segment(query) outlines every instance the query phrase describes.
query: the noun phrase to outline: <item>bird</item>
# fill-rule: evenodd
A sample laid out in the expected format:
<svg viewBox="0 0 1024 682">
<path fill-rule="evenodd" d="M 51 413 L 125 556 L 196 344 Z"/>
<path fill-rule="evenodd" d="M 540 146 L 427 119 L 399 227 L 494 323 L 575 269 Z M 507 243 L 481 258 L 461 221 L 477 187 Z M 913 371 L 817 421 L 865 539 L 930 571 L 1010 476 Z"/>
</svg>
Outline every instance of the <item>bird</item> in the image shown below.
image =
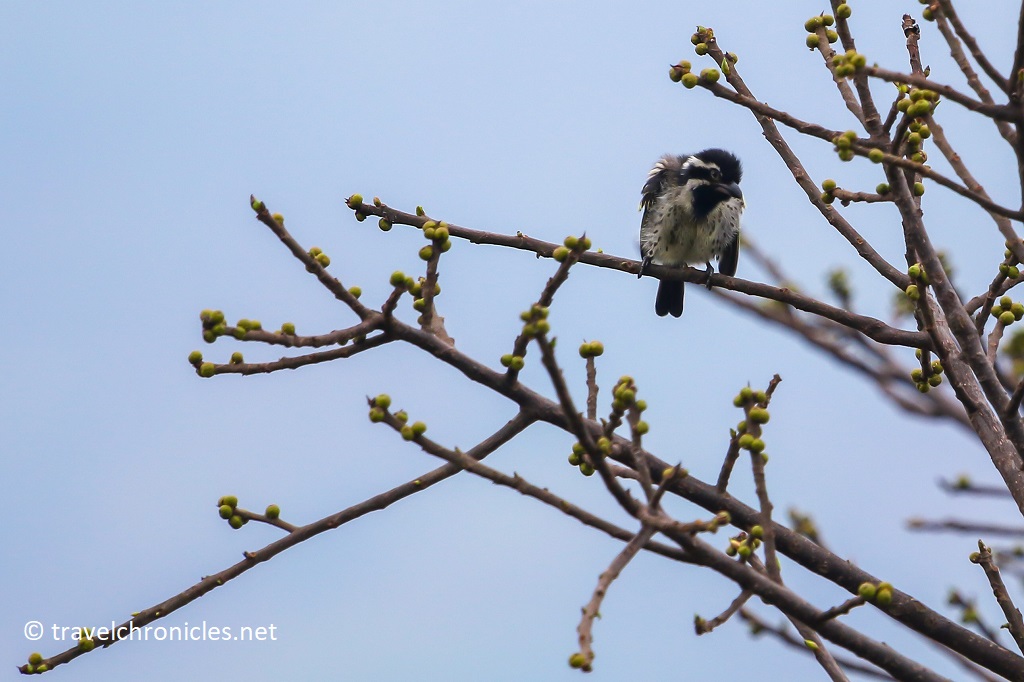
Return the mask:
<svg viewBox="0 0 1024 682">
<path fill-rule="evenodd" d="M 746 204 L 739 186 L 742 174 L 741 162 L 735 155 L 722 149 L 710 148 L 691 155 L 664 155 L 654 164 L 643 187 L 639 210 L 643 211 L 640 230 L 641 266 L 638 277 L 643 277 L 651 264 L 681 266 L 706 263 L 707 287 L 711 289 L 712 257 L 718 260 L 720 274 L 734 276 L 738 265 L 740 217 Z M 684 282 L 677 280 L 662 279 L 659 284 L 655 307 L 657 315 L 680 317 L 683 311 L 684 297 Z"/>
</svg>

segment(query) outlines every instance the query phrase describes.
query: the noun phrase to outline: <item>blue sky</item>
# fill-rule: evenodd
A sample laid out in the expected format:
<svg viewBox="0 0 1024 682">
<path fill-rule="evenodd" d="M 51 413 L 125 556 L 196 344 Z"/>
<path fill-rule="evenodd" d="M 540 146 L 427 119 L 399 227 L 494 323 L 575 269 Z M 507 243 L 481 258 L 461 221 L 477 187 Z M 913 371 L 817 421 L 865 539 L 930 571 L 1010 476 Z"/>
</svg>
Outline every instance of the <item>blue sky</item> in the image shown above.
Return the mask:
<svg viewBox="0 0 1024 682">
<path fill-rule="evenodd" d="M 744 160 L 745 229 L 812 293 L 822 293 L 826 270 L 848 265 L 864 311 L 885 317 L 891 293 L 807 204 L 749 114 L 668 80 L 667 65 L 694 57 L 688 37 L 696 24 L 712 26 L 757 96 L 796 114 L 842 130 L 854 125 L 815 55 L 804 48 L 802 23 L 825 3 L 698 2 L 629 7 L 615 3 L 356 3 L 4 4 L 0 54 L 0 192 L 4 209 L 2 370 L 7 388 L 0 397 L 0 489 L 13 515 L 1 532 L 12 559 L 4 563 L 0 654 L 9 672 L 34 649 L 50 656 L 66 646 L 24 641 L 23 623 L 101 624 L 159 602 L 280 535 L 255 523 L 233 532 L 215 515 L 218 496 L 235 493 L 247 509 L 277 502 L 292 523 L 308 523 L 439 465 L 366 417 L 365 396 L 386 391 L 440 442 L 467 448 L 512 417 L 512 406 L 411 349 L 394 346 L 344 362 L 267 376 L 197 379 L 185 359 L 193 348 L 220 362 L 242 349 L 248 360 L 275 359 L 280 351 L 225 340 L 205 346 L 197 315 L 204 307 L 314 333 L 350 324 L 349 316 L 251 215 L 250 192 L 281 213 L 296 238 L 331 255 L 333 272 L 377 304 L 394 269 L 417 272 L 421 235 L 355 222 L 342 200 L 354 191 L 470 227 L 557 240 L 585 230 L 605 252 L 636 256 L 639 187 L 658 155 L 722 145 Z M 618 545 L 518 495 L 464 475 L 298 547 L 166 619 L 165 624 L 277 625 L 279 641 L 258 643 L 125 643 L 82 658 L 56 673 L 71 679 L 283 678 L 340 679 L 568 679 L 579 611 Z M 598 366 L 606 387 L 628 372 L 650 404 L 648 447 L 707 480 L 716 476 L 729 428 L 740 418 L 730 399 L 740 387 L 783 375 L 766 437 L 772 457 L 768 475 L 777 508 L 811 511 L 834 549 L 935 607 L 954 583 L 985 600 L 985 578 L 965 560 L 975 539 L 910 535 L 900 529 L 909 515 L 984 517 L 1010 508 L 944 497 L 933 481 L 964 471 L 995 480 L 982 448 L 955 428 L 903 417 L 867 385 L 798 342 L 692 287 L 683 319 L 658 319 L 652 311 L 656 282 L 578 267 L 552 307 L 551 325 L 567 347 L 598 337 L 607 349 Z M 740 650 L 763 666 L 761 680 L 811 679 L 820 674 L 808 657 L 750 637 L 739 622 L 697 640 L 691 616 L 717 614 L 735 595 L 729 584 L 707 571 L 641 556 L 613 588 L 596 629 L 594 679 L 718 678 Z M 457 242 L 443 261 L 441 311 L 460 349 L 493 363 L 511 347 L 519 318 L 554 268 L 523 253 Z M 493 463 L 626 524 L 598 483 L 565 464 L 571 439 L 541 425 L 493 456 Z M 934 186 L 924 198 L 935 240 L 953 252 L 962 287 L 974 292 L 990 280 L 1004 247 L 987 217 Z M 1013 203 L 1014 182 L 991 130 L 947 103 L 941 110 L 948 133 L 993 195 Z M 900 15 L 920 5 L 853 2 L 860 50 L 887 67 L 904 68 Z M 840 165 L 828 145 L 787 135 L 818 181 L 833 176 L 848 188 L 873 189 L 882 172 L 864 161 Z M 848 215 L 886 257 L 901 260 L 900 228 L 890 209 L 858 206 Z M 850 620 L 953 676 L 926 645 L 867 613 Z M 921 47 L 934 75 L 960 85 L 939 34 L 926 23 Z M 1011 60 L 1015 27 L 1009 21 L 986 27 L 985 44 L 999 65 Z M 841 601 L 843 594 L 792 568 L 792 582 L 822 607 Z M 581 387 L 582 363 L 563 350 L 567 377 Z M 523 379 L 550 395 L 544 375 L 529 365 Z M 674 510 L 685 520 L 708 515 L 681 502 Z M 741 255 L 739 277 L 764 276 Z M 964 20 L 980 28 L 983 18 L 965 7 Z M 734 492 L 751 495 L 747 475 Z"/>
</svg>

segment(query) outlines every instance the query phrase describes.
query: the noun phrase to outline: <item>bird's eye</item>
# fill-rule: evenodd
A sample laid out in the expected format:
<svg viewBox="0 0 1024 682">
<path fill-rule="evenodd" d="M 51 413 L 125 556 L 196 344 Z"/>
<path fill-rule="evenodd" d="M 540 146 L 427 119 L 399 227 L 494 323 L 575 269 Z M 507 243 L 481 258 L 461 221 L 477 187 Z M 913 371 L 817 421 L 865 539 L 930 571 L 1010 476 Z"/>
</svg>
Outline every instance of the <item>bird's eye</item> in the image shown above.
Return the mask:
<svg viewBox="0 0 1024 682">
<path fill-rule="evenodd" d="M 721 173 L 719 169 L 713 168 L 710 172 L 710 176 L 712 180 L 717 181 L 721 179 Z"/>
</svg>

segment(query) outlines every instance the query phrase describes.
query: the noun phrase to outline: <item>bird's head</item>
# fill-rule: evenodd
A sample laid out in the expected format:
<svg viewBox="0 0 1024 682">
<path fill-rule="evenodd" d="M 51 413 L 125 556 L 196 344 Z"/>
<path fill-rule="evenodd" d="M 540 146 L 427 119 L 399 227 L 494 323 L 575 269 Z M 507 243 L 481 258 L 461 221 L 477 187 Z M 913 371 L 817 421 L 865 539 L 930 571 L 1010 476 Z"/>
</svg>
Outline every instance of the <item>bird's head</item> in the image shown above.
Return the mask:
<svg viewBox="0 0 1024 682">
<path fill-rule="evenodd" d="M 742 194 L 739 185 L 742 175 L 741 161 L 734 155 L 721 149 L 711 148 L 687 157 L 680 165 L 678 173 L 678 181 L 680 185 L 688 185 L 711 199 L 722 201 L 732 198 L 742 200 Z"/>
<path fill-rule="evenodd" d="M 684 200 L 698 216 L 706 215 L 723 201 L 739 202 L 742 208 L 743 198 L 739 185 L 742 174 L 741 162 L 734 154 L 713 147 L 692 155 L 665 155 L 655 163 L 642 190 L 641 209 L 650 208 L 660 196 L 674 188 L 686 188 L 690 191 L 683 193 Z"/>
</svg>

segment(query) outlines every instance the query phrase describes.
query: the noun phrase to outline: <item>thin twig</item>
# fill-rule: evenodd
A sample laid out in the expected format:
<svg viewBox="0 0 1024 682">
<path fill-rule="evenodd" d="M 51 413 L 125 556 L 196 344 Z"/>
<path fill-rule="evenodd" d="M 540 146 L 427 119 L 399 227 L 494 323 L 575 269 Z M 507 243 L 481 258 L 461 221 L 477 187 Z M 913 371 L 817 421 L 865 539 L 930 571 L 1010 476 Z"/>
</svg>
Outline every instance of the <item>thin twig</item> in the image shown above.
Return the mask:
<svg viewBox="0 0 1024 682">
<path fill-rule="evenodd" d="M 774 626 L 761 619 L 749 609 L 744 608 L 739 611 L 739 615 L 751 625 L 751 632 L 756 636 L 764 633 L 768 633 L 776 637 L 780 641 L 795 649 L 799 650 L 805 653 L 809 653 L 806 643 L 801 639 L 794 636 L 786 629 L 784 625 Z M 837 662 L 843 667 L 857 673 L 883 680 L 893 680 L 894 678 L 877 668 L 868 666 L 855 659 L 836 657 Z"/>
<path fill-rule="evenodd" d="M 420 323 L 422 329 L 429 331 L 434 330 L 434 318 L 435 314 L 434 305 L 435 289 L 438 282 L 438 265 L 442 250 L 438 240 L 433 240 L 430 257 L 427 261 L 426 275 L 421 289 L 423 304 Z"/>
<path fill-rule="evenodd" d="M 948 481 L 944 479 L 939 479 L 938 484 L 941 489 L 952 494 L 972 494 L 981 496 L 1006 497 L 1010 496 L 1005 487 L 993 485 L 984 485 L 976 484 L 966 478 L 961 478 L 954 481 Z"/>
<path fill-rule="evenodd" d="M 851 203 L 892 203 L 891 197 L 873 192 L 854 192 L 838 188 L 832 192 L 834 198 L 838 199 L 843 206 L 847 206 Z"/>
<path fill-rule="evenodd" d="M 929 128 L 932 134 L 932 140 L 958 176 L 964 183 L 968 189 L 985 198 L 990 199 L 989 195 L 981 184 L 968 169 L 961 156 L 953 149 L 946 136 L 944 129 L 937 120 L 931 118 L 929 122 Z M 994 213 L 990 213 L 999 231 L 1008 243 L 1010 248 L 1020 261 L 1024 261 L 1024 246 L 1008 218 Z"/>
<path fill-rule="evenodd" d="M 772 518 L 773 506 L 768 492 L 765 474 L 765 457 L 762 452 L 751 449 L 751 460 L 756 493 L 760 507 L 760 524 L 762 528 L 766 569 L 769 577 L 776 582 L 782 583 L 780 564 L 776 553 L 774 529 Z M 748 403 L 745 408 L 747 418 L 746 432 L 756 439 L 760 438 L 762 434 L 762 428 L 761 423 L 751 418 L 751 413 L 756 408 Z M 762 411 L 769 406 L 772 396 L 781 379 L 779 375 L 775 373 L 766 390 L 763 403 L 756 407 Z"/>
<path fill-rule="evenodd" d="M 747 590 L 743 590 L 722 613 L 710 620 L 706 620 L 698 617 L 695 618 L 695 631 L 698 636 L 709 633 L 729 620 L 735 613 L 739 611 L 754 594 L 753 592 Z"/>
<path fill-rule="evenodd" d="M 881 118 L 876 106 L 866 77 L 861 72 L 854 75 L 854 81 L 862 109 L 864 114 L 861 121 L 871 137 L 881 137 L 885 134 L 881 127 Z M 836 30 L 840 38 L 843 49 L 857 51 L 856 44 L 847 19 L 843 18 L 838 11 L 839 6 L 845 0 L 829 0 L 836 20 Z"/>
<path fill-rule="evenodd" d="M 860 123 L 864 124 L 864 112 L 845 77 L 841 77 L 836 74 L 836 67 L 833 61 L 835 53 L 827 39 L 827 28 L 822 24 L 816 30 L 819 40 L 817 51 L 821 54 L 826 67 L 829 71 L 838 90 L 847 108 Z"/>
<path fill-rule="evenodd" d="M 586 361 L 587 408 L 588 419 L 592 421 L 597 421 L 597 403 L 599 391 L 599 387 L 597 381 L 596 364 L 594 356 L 588 356 Z"/>
<path fill-rule="evenodd" d="M 768 494 L 764 471 L 764 458 L 761 453 L 752 452 L 751 457 L 755 487 L 760 506 L 760 519 L 764 534 L 763 538 L 765 558 L 768 574 L 773 580 L 781 581 L 781 570 L 776 551 L 772 520 L 773 505 Z"/>
<path fill-rule="evenodd" d="M 325 362 L 352 357 L 357 354 L 389 343 L 394 340 L 386 333 L 381 333 L 350 345 L 339 348 L 290 357 L 284 357 L 277 360 L 263 363 L 213 364 L 215 374 L 234 374 L 249 375 L 269 373 L 285 369 L 295 369 Z M 197 373 L 201 370 L 197 366 Z"/>
<path fill-rule="evenodd" d="M 965 307 L 969 314 L 975 314 L 975 326 L 979 335 L 983 335 L 988 318 L 998 296 L 1002 295 L 1007 278 L 1002 272 L 999 272 L 990 284 L 986 293 L 973 299 L 966 304 Z"/>
<path fill-rule="evenodd" d="M 423 451 L 446 461 L 451 465 L 536 500 L 618 540 L 629 542 L 635 537 L 633 533 L 575 505 L 545 488 L 532 484 L 518 474 L 508 475 L 482 463 L 468 452 L 447 448 L 421 434 L 412 439 Z M 668 558 L 685 563 L 693 563 L 692 559 L 680 548 L 649 540 L 644 544 L 644 549 Z M 403 424 L 391 414 L 387 414 L 384 423 L 399 432 Z M 697 532 L 706 529 L 709 524 L 697 522 L 686 529 L 686 532 Z"/>
<path fill-rule="evenodd" d="M 600 607 L 606 594 L 612 583 L 621 573 L 628 564 L 652 537 L 655 531 L 651 528 L 642 526 L 633 539 L 629 541 L 604 572 L 600 575 L 597 585 L 589 602 L 583 609 L 581 620 L 577 628 L 580 653 L 584 656 L 585 662 L 580 668 L 585 671 L 589 671 L 594 658 L 594 653 L 592 647 L 592 630 L 594 619 L 600 616 Z"/>
<path fill-rule="evenodd" d="M 953 622 L 903 592 L 894 589 L 891 603 L 885 612 L 888 616 L 950 648 L 963 653 L 978 664 L 1011 677 L 1024 665 L 1024 659 L 1009 652 L 992 648 L 987 640 Z M 570 423 L 560 406 L 519 383 L 509 386 L 504 382 L 504 375 L 452 348 L 441 343 L 433 337 L 407 325 L 396 324 L 390 328 L 393 334 L 460 372 L 469 379 L 486 387 L 522 406 L 528 406 L 538 418 L 559 428 L 567 429 Z M 779 551 L 813 573 L 826 576 L 833 582 L 854 594 L 864 582 L 879 583 L 880 579 L 781 525 L 775 525 L 773 529 Z M 731 496 L 718 494 L 713 487 L 691 476 L 672 481 L 670 491 L 712 512 L 727 511 L 735 522 L 745 528 L 759 523 L 759 513 Z M 646 451 L 645 458 L 654 474 L 659 475 L 670 465 Z M 627 447 L 630 442 L 616 437 L 616 444 Z M 591 424 L 589 428 L 600 429 L 599 425 Z"/>
<path fill-rule="evenodd" d="M 299 527 L 285 521 L 279 518 L 271 518 L 263 514 L 236 507 L 233 511 L 234 514 L 239 516 L 244 519 L 266 524 L 274 526 L 288 533 L 296 531 Z"/>
<path fill-rule="evenodd" d="M 622 508 L 633 516 L 637 515 L 639 504 L 610 472 L 604 453 L 600 452 L 589 430 L 575 407 L 569 390 L 561 370 L 556 361 L 552 347 L 545 334 L 539 334 L 536 339 L 541 351 L 543 364 L 555 389 L 560 404 L 574 434 L 586 450 L 606 487 Z"/>
<path fill-rule="evenodd" d="M 349 327 L 332 331 L 328 333 L 312 335 L 285 334 L 280 331 L 270 331 L 262 329 L 244 329 L 233 326 L 226 326 L 222 336 L 246 342 L 258 342 L 273 346 L 281 346 L 291 348 L 320 348 L 326 346 L 344 345 L 350 341 L 360 336 L 364 336 L 380 327 L 372 318 L 367 321 L 362 321 Z"/>
<path fill-rule="evenodd" d="M 281 538 L 254 552 L 245 552 L 243 560 L 215 574 L 203 577 L 200 582 L 172 597 L 139 612 L 129 620 L 112 628 L 108 638 L 96 638 L 96 644 L 107 647 L 129 637 L 130 633 L 172 613 L 284 551 L 321 533 L 334 529 L 369 513 L 383 509 L 398 501 L 428 488 L 460 472 L 462 467 L 446 464 L 410 481 L 322 519 L 298 528 Z M 533 418 L 520 413 L 500 429 L 466 454 L 475 461 L 483 458 L 509 441 L 533 423 Z M 67 663 L 86 652 L 77 646 L 43 660 L 51 671 L 58 665 Z M 23 665 L 20 669 L 24 674 L 27 668 Z"/>
<path fill-rule="evenodd" d="M 1014 55 L 1013 64 L 1011 67 L 1007 84 L 1011 101 L 1019 104 L 1021 92 L 1021 73 L 1024 68 L 1024 5 L 1022 5 L 1019 15 L 1017 37 L 1017 43 Z"/>
<path fill-rule="evenodd" d="M 988 103 L 994 103 L 991 93 L 982 83 L 978 75 L 971 65 L 962 49 L 961 42 L 947 19 L 945 12 L 938 12 L 935 18 L 935 22 L 950 48 L 951 55 L 965 76 L 969 86 L 975 91 L 981 101 Z M 1011 126 L 1007 122 L 993 120 L 1001 136 L 1013 145 L 1016 134 Z M 1000 88 L 1004 89 L 1005 81 L 1000 81 Z"/>
<path fill-rule="evenodd" d="M 953 590 L 946 602 L 951 606 L 959 609 L 961 613 L 961 622 L 971 625 L 989 640 L 1000 647 L 1004 646 L 998 634 L 997 630 L 992 627 L 983 619 L 978 610 L 976 599 L 963 597 L 958 590 Z"/>
<path fill-rule="evenodd" d="M 943 97 L 959 104 L 965 108 L 991 119 L 1010 122 L 1019 122 L 1019 114 L 1005 105 L 980 101 L 963 93 L 949 85 L 937 82 L 920 73 L 903 73 L 891 70 L 875 65 L 866 65 L 862 70 L 865 75 L 896 84 L 903 84 L 912 85 L 918 88 L 934 91 Z"/>
<path fill-rule="evenodd" d="M 729 445 L 719 475 L 716 486 L 717 491 L 722 495 L 726 492 L 731 474 L 735 464 L 740 454 L 739 442 L 739 433 L 733 432 L 731 436 Z"/>
<path fill-rule="evenodd" d="M 917 518 L 907 520 L 907 526 L 909 530 L 932 532 L 948 531 L 952 532 L 1015 537 L 1024 537 L 1024 527 L 1017 527 L 992 524 L 969 522 L 953 519 L 933 521 Z"/>
<path fill-rule="evenodd" d="M 968 48 L 972 56 L 982 69 L 1003 92 L 1009 94 L 1011 87 L 1006 76 L 1004 76 L 995 68 L 981 49 L 975 38 L 967 30 L 955 11 L 951 0 L 937 0 L 941 8 L 941 14 L 948 18 L 957 34 Z"/>
<path fill-rule="evenodd" d="M 927 348 L 930 344 L 926 334 L 894 328 L 875 318 L 856 314 L 824 303 L 784 287 L 776 287 L 715 273 L 710 278 L 715 287 L 728 289 L 753 296 L 775 300 L 792 306 L 797 309 L 832 320 L 856 329 L 872 340 L 885 344 Z M 465 239 L 473 243 L 501 245 L 532 252 L 548 258 L 558 245 L 519 234 L 513 236 L 487 232 L 451 225 L 449 229 L 451 237 Z M 642 264 L 638 261 L 607 254 L 588 251 L 580 255 L 579 262 L 636 275 Z M 644 274 L 658 278 L 705 284 L 707 276 L 703 269 L 670 267 L 652 264 Z M 381 207 L 363 206 L 366 211 L 386 218 L 393 224 L 418 225 L 422 218 L 383 205 Z M 911 282 L 905 273 L 896 272 L 904 290 Z"/>
<path fill-rule="evenodd" d="M 767 125 L 763 119 L 777 121 L 804 134 L 830 142 L 840 135 L 841 131 L 831 130 L 815 124 L 808 123 L 748 96 L 733 91 L 717 83 L 708 83 L 701 81 L 700 85 L 716 96 L 742 106 L 755 114 L 762 126 Z M 976 193 L 928 166 L 903 157 L 887 153 L 883 158 L 884 163 L 894 165 L 914 171 L 968 199 L 989 211 L 1019 221 L 1024 220 L 1024 211 L 1010 209 Z M 829 216 L 824 203 L 819 206 L 820 192 L 811 182 L 809 197 L 830 222 L 880 274 L 899 286 L 901 273 L 886 262 L 867 243 L 858 243 L 853 227 L 839 227 L 836 220 Z M 867 157 L 875 146 L 873 142 L 859 139 L 854 141 L 852 149 L 859 156 Z M 804 179 L 807 175 L 795 155 L 790 152 L 784 158 L 790 168 L 796 169 Z M 771 135 L 781 139 L 776 129 Z M 802 189 L 808 190 L 801 181 Z M 776 142 L 770 138 L 768 142 Z"/>
<path fill-rule="evenodd" d="M 989 362 L 973 321 L 965 310 L 957 292 L 950 282 L 923 222 L 920 206 L 912 194 L 906 176 L 893 165 L 886 164 L 885 171 L 900 213 L 908 252 L 913 252 L 929 274 L 930 289 L 934 294 L 934 310 L 931 296 L 922 296 L 918 306 L 918 310 L 951 383 L 972 419 L 975 431 L 1007 485 L 1019 510 L 1024 511 L 1024 475 L 1021 471 L 1021 454 L 1024 449 L 1024 426 L 1018 417 L 1004 415 L 1008 397 L 998 374 Z M 907 44 L 913 70 L 920 69 L 916 35 L 908 35 Z"/>
<path fill-rule="evenodd" d="M 696 561 L 723 575 L 744 589 L 750 589 L 763 599 L 783 611 L 787 616 L 803 623 L 816 622 L 821 612 L 784 585 L 777 583 L 746 563 L 734 561 L 695 535 L 674 533 L 668 521 L 652 519 L 652 523 L 688 552 Z M 899 653 L 893 648 L 865 637 L 839 620 L 834 619 L 822 622 L 817 629 L 817 634 L 884 669 L 897 679 L 910 679 L 933 682 L 948 682 L 944 677 Z"/>
<path fill-rule="evenodd" d="M 265 225 L 282 241 L 292 254 L 306 266 L 307 271 L 315 275 L 324 287 L 328 289 L 336 298 L 347 306 L 363 320 L 370 316 L 372 311 L 361 303 L 356 296 L 343 286 L 339 280 L 327 273 L 326 269 L 317 260 L 301 247 L 298 243 L 284 227 L 270 212 L 264 203 L 251 196 L 249 201 L 256 211 L 257 218 Z M 358 206 L 352 206 L 353 210 L 357 210 Z"/>
<path fill-rule="evenodd" d="M 549 279 L 533 307 L 547 308 L 552 304 L 555 294 L 562 284 L 567 280 L 571 267 L 578 262 L 581 251 L 572 248 L 567 256 L 559 265 L 555 272 Z M 513 343 L 512 356 L 525 357 L 531 337 L 521 332 Z M 517 380 L 519 372 L 515 367 L 509 367 L 507 374 L 507 380 L 511 383 Z M 457 236 L 453 231 L 452 236 Z"/>
<path fill-rule="evenodd" d="M 1007 620 L 1007 627 L 1019 650 L 1024 651 L 1024 620 L 1019 610 L 1014 604 L 1003 582 L 998 568 L 994 563 L 991 551 L 980 539 L 978 543 L 979 551 L 976 557 L 972 556 L 972 561 L 981 565 L 988 579 L 995 598 Z"/>
<path fill-rule="evenodd" d="M 664 476 L 658 488 L 654 490 L 649 468 L 644 460 L 644 453 L 642 445 L 642 435 L 637 427 L 640 420 L 640 412 L 634 404 L 628 408 L 627 419 L 630 429 L 631 446 L 629 452 L 629 456 L 638 475 L 638 479 L 649 505 L 653 509 L 657 509 L 661 499 L 667 489 L 668 480 Z M 673 477 L 681 468 L 681 464 L 673 469 Z"/>
<path fill-rule="evenodd" d="M 865 599 L 859 595 L 849 599 L 837 606 L 824 611 L 821 617 L 822 621 L 838 617 L 849 613 L 855 608 L 863 605 L 867 603 Z"/>
<path fill-rule="evenodd" d="M 406 287 L 404 283 L 402 284 L 396 285 L 381 308 L 381 313 L 385 320 L 390 320 L 393 316 L 393 314 L 402 295 L 406 293 Z"/>
<path fill-rule="evenodd" d="M 828 648 L 825 647 L 821 638 L 816 630 L 791 614 L 785 612 L 785 615 L 803 639 L 806 647 L 811 651 L 815 659 L 833 682 L 848 682 L 847 676 Z M 771 576 L 764 566 L 755 555 L 749 559 L 749 563 L 760 572 Z M 821 623 L 831 620 L 822 614 L 817 622 L 819 628 Z M 783 582 L 780 575 L 773 579 L 781 585 Z"/>
<path fill-rule="evenodd" d="M 1007 418 L 1011 415 L 1016 415 L 1020 408 L 1021 404 L 1024 399 L 1024 378 L 1022 378 L 1016 386 L 1004 411 L 1004 418 Z"/>
<path fill-rule="evenodd" d="M 996 354 L 1005 329 L 1005 325 L 1000 318 L 997 318 L 995 325 L 989 335 L 987 345 L 987 357 L 990 363 L 994 364 L 996 360 Z"/>
</svg>

